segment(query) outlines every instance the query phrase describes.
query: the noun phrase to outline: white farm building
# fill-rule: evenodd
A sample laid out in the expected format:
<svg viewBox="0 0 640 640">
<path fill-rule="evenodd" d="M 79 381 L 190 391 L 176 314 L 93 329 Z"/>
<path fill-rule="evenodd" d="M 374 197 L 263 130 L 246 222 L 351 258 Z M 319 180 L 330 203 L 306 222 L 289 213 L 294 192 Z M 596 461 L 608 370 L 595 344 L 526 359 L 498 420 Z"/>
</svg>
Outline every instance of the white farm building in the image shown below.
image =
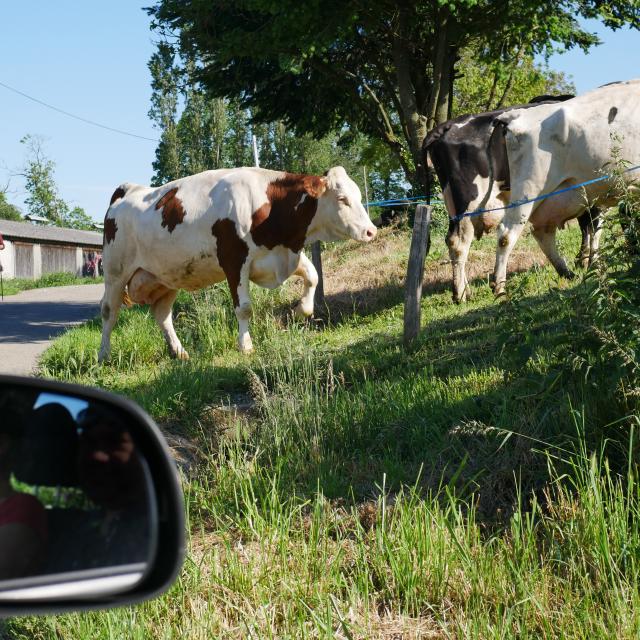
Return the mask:
<svg viewBox="0 0 640 640">
<path fill-rule="evenodd" d="M 67 272 L 81 276 L 84 264 L 91 255 L 102 251 L 103 238 L 101 233 L 48 226 L 37 226 L 30 223 L 5 220 L 0 220 L 0 234 L 4 238 L 5 249 L 0 252 L 3 278 L 29 278 L 36 279 L 48 273 Z"/>
</svg>

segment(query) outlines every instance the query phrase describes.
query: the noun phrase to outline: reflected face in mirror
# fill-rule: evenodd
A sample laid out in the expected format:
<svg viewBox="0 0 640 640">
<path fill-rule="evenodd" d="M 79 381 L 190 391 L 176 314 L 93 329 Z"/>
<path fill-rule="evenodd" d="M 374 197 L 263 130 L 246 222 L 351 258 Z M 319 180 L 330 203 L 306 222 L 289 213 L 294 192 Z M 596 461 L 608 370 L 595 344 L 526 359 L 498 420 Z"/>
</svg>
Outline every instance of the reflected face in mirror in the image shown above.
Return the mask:
<svg viewBox="0 0 640 640">
<path fill-rule="evenodd" d="M 80 430 L 78 456 L 78 468 L 79 482 L 85 493 L 93 502 L 110 510 L 119 510 L 131 508 L 145 499 L 145 486 L 142 466 L 131 435 L 118 418 L 105 409 L 92 408 L 83 411 L 79 417 Z"/>
<path fill-rule="evenodd" d="M 126 416 L 116 408 L 94 400 L 47 392 L 40 393 L 24 387 L 0 386 L 0 600 L 4 589 L 13 588 L 17 579 L 31 580 L 63 573 L 91 571 L 132 565 L 141 577 L 155 549 L 156 514 L 155 497 L 146 461 L 138 448 Z"/>
</svg>

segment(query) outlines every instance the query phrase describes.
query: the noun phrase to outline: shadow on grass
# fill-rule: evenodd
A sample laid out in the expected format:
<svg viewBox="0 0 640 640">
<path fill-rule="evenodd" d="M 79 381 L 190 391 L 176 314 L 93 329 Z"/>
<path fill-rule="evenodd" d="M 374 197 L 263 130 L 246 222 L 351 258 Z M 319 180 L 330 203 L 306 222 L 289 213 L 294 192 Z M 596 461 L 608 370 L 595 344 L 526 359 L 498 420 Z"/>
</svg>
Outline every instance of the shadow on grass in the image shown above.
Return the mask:
<svg viewBox="0 0 640 640">
<path fill-rule="evenodd" d="M 402 484 L 414 484 L 417 477 L 424 491 L 436 491 L 443 483 L 478 504 L 478 517 L 488 522 L 508 516 L 518 504 L 518 496 L 541 490 L 549 479 L 545 451 L 566 460 L 576 448 L 578 409 L 586 417 L 584 437 L 588 451 L 599 451 L 608 434 L 604 426 L 620 415 L 614 397 L 601 397 L 566 366 L 567 345 L 571 343 L 570 307 L 561 294 L 551 292 L 512 303 L 508 302 L 469 312 L 448 320 L 430 322 L 412 350 L 406 353 L 397 337 L 378 334 L 349 346 L 334 357 L 332 367 L 339 384 L 318 417 L 302 406 L 303 417 L 288 431 L 288 443 L 281 444 L 276 456 L 287 486 L 295 486 L 298 493 L 311 496 L 319 485 L 329 498 L 365 500 L 377 494 L 384 477 L 386 490 L 396 491 Z M 613 441 L 607 454 L 622 456 Z M 260 442 L 267 451 L 270 443 Z"/>
<path fill-rule="evenodd" d="M 316 305 L 313 318 L 308 321 L 308 328 L 320 331 L 329 328 L 336 328 L 357 318 L 367 318 L 391 309 L 404 303 L 404 285 L 392 282 L 388 282 L 378 286 L 365 287 L 355 290 L 346 290 L 325 296 L 325 302 L 323 306 Z M 431 271 L 427 271 L 423 282 L 422 299 L 451 291 L 451 277 L 442 275 L 442 269 L 438 269 L 436 275 Z M 277 304 L 271 310 L 281 327 L 289 327 L 292 322 L 300 322 L 294 316 L 294 310 L 298 302 L 297 298 L 292 302 Z M 490 290 L 486 276 L 478 276 L 469 281 L 474 288 L 486 286 L 486 292 Z M 523 267 L 520 269 L 509 272 L 511 276 L 531 271 L 531 267 Z M 460 309 L 464 310 L 465 305 L 461 304 Z M 447 263 L 447 274 L 450 267 Z"/>
</svg>

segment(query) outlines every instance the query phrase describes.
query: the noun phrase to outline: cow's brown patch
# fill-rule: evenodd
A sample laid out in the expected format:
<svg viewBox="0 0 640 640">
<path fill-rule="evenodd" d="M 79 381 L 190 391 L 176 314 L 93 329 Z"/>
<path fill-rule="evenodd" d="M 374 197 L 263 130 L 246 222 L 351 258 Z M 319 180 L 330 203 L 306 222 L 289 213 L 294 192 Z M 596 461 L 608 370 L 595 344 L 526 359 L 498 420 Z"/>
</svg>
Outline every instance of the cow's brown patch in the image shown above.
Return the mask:
<svg viewBox="0 0 640 640">
<path fill-rule="evenodd" d="M 234 222 L 228 218 L 216 221 L 212 227 L 212 234 L 217 238 L 217 255 L 218 261 L 224 272 L 229 286 L 233 302 L 235 308 L 239 307 L 239 299 L 237 290 L 240 282 L 240 273 L 248 255 L 248 246 L 238 235 Z"/>
<path fill-rule="evenodd" d="M 303 248 L 308 228 L 317 210 L 317 200 L 326 189 L 326 180 L 317 176 L 294 174 L 287 174 L 283 177 L 268 184 L 266 193 L 267 202 L 254 212 L 252 218 L 251 235 L 255 244 L 272 249 L 279 244 L 297 253 Z"/>
<path fill-rule="evenodd" d="M 115 240 L 116 233 L 118 228 L 115 219 L 107 217 L 105 217 L 103 229 L 103 246 L 104 246 L 114 240 Z"/>
<path fill-rule="evenodd" d="M 170 233 L 175 229 L 177 225 L 182 223 L 186 214 L 181 201 L 176 195 L 178 188 L 174 187 L 164 194 L 158 201 L 155 206 L 156 210 L 162 209 L 162 227 L 167 228 Z"/>
<path fill-rule="evenodd" d="M 116 201 L 124 196 L 126 192 L 125 191 L 122 187 L 118 187 L 114 192 L 112 195 L 110 202 L 110 206 L 114 204 Z"/>
</svg>

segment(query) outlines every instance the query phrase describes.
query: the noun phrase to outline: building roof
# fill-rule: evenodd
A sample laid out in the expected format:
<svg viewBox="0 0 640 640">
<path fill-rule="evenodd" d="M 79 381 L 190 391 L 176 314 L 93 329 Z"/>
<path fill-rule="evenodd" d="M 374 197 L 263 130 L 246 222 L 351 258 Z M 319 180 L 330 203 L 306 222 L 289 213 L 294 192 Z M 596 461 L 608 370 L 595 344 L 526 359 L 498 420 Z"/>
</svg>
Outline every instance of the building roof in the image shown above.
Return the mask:
<svg viewBox="0 0 640 640">
<path fill-rule="evenodd" d="M 13 221 L 0 219 L 0 234 L 7 240 L 27 241 L 66 244 L 75 246 L 102 247 L 103 242 L 103 238 L 101 233 L 50 226 L 35 225 L 30 223 Z"/>
</svg>

